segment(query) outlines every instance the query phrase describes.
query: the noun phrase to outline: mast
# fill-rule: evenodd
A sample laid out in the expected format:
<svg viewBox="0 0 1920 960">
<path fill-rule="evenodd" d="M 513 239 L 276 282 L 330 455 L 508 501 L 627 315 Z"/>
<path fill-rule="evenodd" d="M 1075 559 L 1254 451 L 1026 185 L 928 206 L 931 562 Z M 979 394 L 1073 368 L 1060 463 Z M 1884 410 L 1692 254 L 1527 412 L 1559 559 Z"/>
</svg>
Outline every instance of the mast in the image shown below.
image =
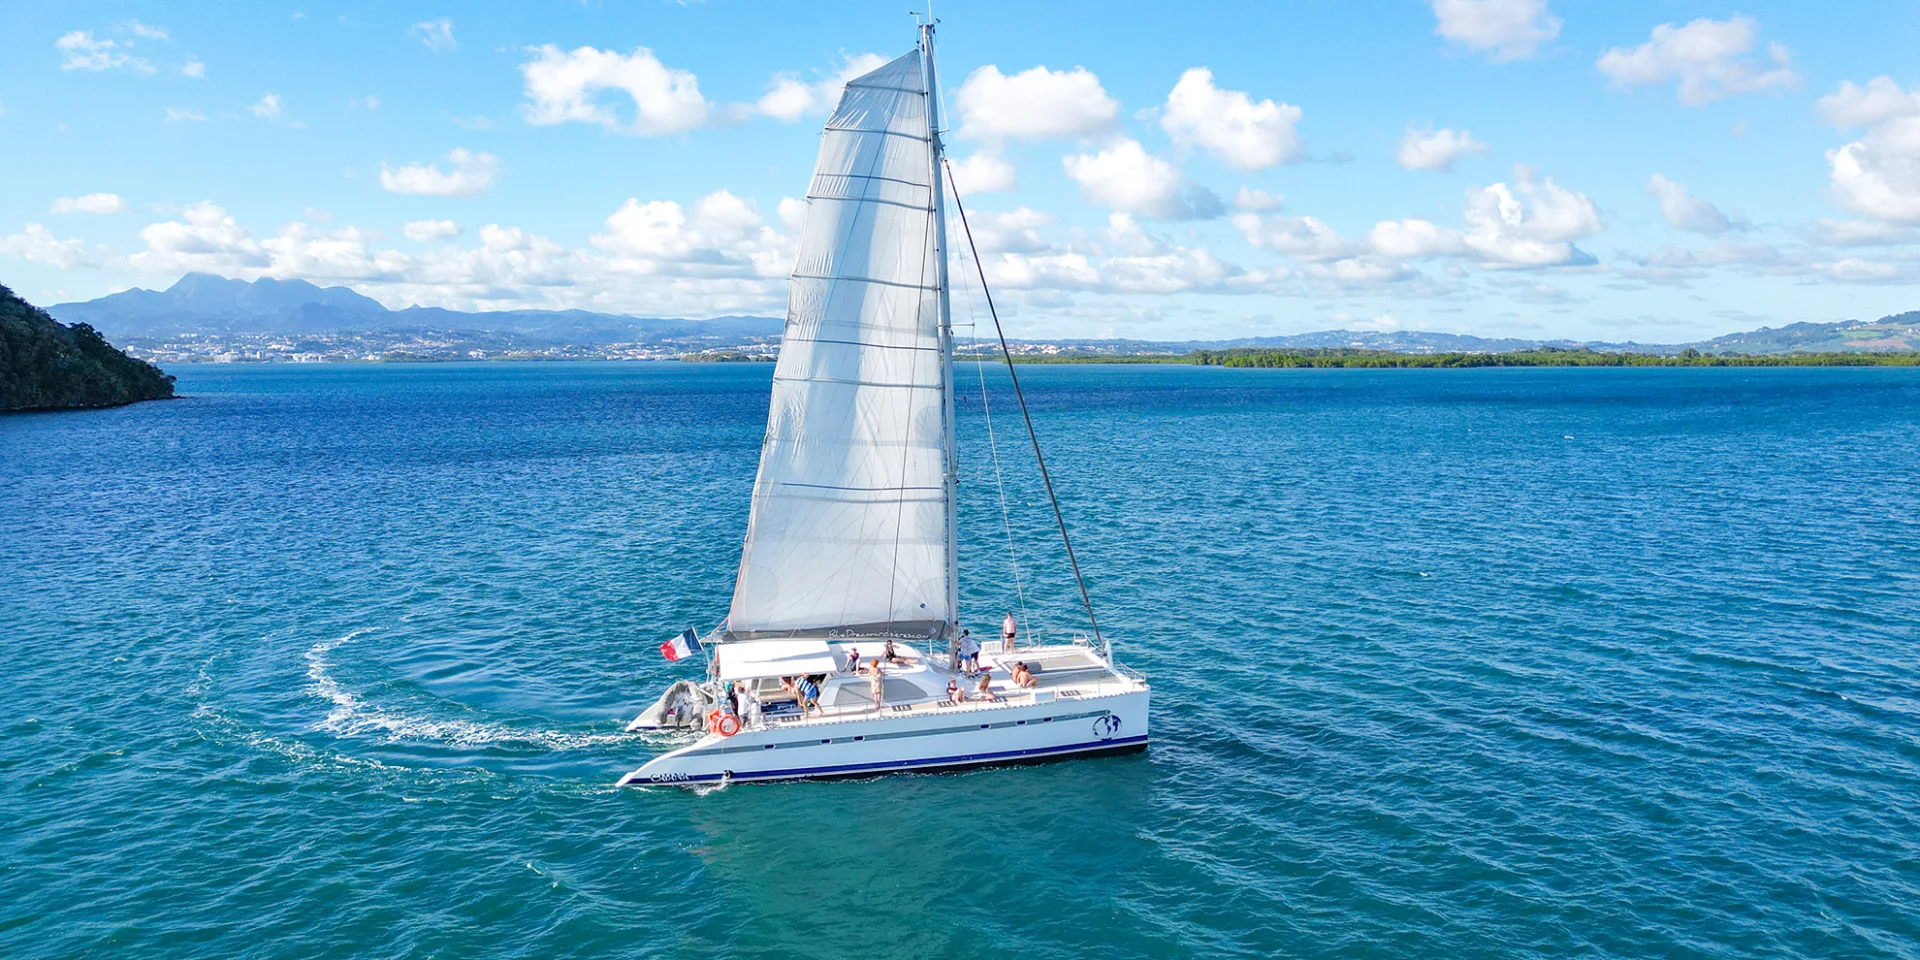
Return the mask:
<svg viewBox="0 0 1920 960">
<path fill-rule="evenodd" d="M 942 365 L 943 420 L 945 461 L 946 562 L 946 587 L 950 637 L 958 637 L 957 484 L 958 480 L 951 311 L 947 257 L 943 181 L 944 144 L 941 136 L 940 97 L 936 73 L 933 39 L 936 21 L 931 19 L 919 25 L 921 52 L 925 70 L 928 124 L 931 147 L 931 181 L 933 216 L 933 244 L 936 278 L 937 317 Z"/>
</svg>

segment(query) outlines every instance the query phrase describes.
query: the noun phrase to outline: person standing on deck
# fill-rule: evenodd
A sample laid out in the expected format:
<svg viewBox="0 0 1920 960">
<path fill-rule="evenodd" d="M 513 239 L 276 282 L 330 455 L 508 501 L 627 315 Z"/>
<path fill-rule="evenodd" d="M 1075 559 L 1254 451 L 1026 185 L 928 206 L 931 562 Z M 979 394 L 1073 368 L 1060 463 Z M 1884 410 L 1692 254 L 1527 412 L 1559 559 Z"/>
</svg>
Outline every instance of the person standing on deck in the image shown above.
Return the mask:
<svg viewBox="0 0 1920 960">
<path fill-rule="evenodd" d="M 1002 626 L 1003 644 L 1002 653 L 1014 653 L 1017 634 L 1017 625 L 1012 613 L 1008 612 L 1005 616 Z"/>
<path fill-rule="evenodd" d="M 960 639 L 959 655 L 956 661 L 956 669 L 961 669 L 964 663 L 965 672 L 970 674 L 979 672 L 979 657 L 981 649 L 979 642 L 971 637 L 970 631 L 963 630 Z"/>
<path fill-rule="evenodd" d="M 882 665 L 882 661 L 875 659 L 870 663 L 870 692 L 875 711 L 882 708 L 884 701 L 884 683 Z"/>
</svg>

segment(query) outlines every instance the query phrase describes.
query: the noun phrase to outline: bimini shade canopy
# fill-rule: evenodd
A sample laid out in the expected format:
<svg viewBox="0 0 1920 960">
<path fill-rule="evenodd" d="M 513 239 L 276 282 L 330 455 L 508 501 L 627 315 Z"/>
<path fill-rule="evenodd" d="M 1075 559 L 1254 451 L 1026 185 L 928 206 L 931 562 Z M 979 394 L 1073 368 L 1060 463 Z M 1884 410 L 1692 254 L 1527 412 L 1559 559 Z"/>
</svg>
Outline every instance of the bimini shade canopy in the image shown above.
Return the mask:
<svg viewBox="0 0 1920 960">
<path fill-rule="evenodd" d="M 823 640 L 770 640 L 764 641 L 725 643 L 717 646 L 718 679 L 726 681 L 831 673 L 835 670 L 835 660 L 827 642 Z"/>
</svg>

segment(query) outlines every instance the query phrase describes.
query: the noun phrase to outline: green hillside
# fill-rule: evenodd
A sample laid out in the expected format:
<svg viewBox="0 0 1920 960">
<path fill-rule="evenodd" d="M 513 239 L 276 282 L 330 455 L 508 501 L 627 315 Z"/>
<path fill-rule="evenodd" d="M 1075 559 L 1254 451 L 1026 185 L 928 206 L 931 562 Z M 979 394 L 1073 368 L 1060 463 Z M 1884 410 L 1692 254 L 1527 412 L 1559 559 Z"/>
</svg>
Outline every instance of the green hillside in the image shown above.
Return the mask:
<svg viewBox="0 0 1920 960">
<path fill-rule="evenodd" d="M 91 326 L 83 323 L 68 327 L 52 319 L 46 312 L 21 299 L 5 286 L 0 284 L 0 412 L 8 411 L 106 407 L 174 396 L 174 378 L 146 362 L 129 357 L 105 341 Z"/>
</svg>

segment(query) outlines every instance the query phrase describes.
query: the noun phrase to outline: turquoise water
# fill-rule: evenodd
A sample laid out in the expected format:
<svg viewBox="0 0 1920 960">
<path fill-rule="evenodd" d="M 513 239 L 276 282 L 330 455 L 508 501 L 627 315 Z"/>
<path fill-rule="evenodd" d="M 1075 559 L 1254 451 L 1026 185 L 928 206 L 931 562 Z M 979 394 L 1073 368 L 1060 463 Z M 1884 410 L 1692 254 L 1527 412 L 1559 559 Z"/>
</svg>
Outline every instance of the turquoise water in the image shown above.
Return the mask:
<svg viewBox="0 0 1920 960">
<path fill-rule="evenodd" d="M 725 613 L 771 373 L 762 365 L 180 366 L 182 400 L 106 411 L 0 417 L 0 957 L 522 957 L 677 956 L 1920 957 L 1920 372 L 1909 370 L 1236 371 L 1177 367 L 1029 367 L 1024 370 L 1100 612 L 1123 660 L 1154 680 L 1154 747 L 1145 755 L 978 772 L 690 791 L 612 789 L 654 746 L 620 730 L 664 683 L 692 672 L 658 657 L 660 640 Z M 977 629 L 1016 603 L 974 374 L 963 368 L 965 603 Z M 1037 623 L 1070 633 L 1076 604 L 998 378 L 995 405 L 1026 601 Z"/>
</svg>

